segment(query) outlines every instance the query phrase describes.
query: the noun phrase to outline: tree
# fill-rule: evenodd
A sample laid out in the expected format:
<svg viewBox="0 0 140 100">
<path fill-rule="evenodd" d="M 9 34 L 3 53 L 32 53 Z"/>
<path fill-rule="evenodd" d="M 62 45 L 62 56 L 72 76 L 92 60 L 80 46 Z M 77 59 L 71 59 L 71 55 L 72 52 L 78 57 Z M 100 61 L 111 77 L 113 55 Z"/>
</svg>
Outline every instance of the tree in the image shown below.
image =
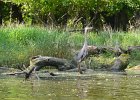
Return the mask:
<svg viewBox="0 0 140 100">
<path fill-rule="evenodd" d="M 102 29 L 104 24 L 112 25 L 111 26 L 112 28 L 117 30 L 120 29 L 127 30 L 127 25 L 128 27 L 129 22 L 135 14 L 139 12 L 140 5 L 140 1 L 138 0 L 133 1 L 133 0 L 86 0 L 11 0 L 11 3 L 15 6 L 19 7 L 20 11 L 16 11 L 18 12 L 22 11 L 22 18 L 23 18 L 26 23 L 37 24 L 49 25 L 56 26 L 65 27 L 69 24 L 68 21 L 71 20 L 70 22 L 74 25 L 73 26 L 77 24 L 77 23 L 81 23 L 83 28 L 88 25 L 92 26 L 97 29 Z M 8 15 L 6 13 L 10 11 L 7 10 L 4 18 L 5 18 L 5 20 Z M 19 19 L 20 20 L 21 20 L 21 16 L 20 19 L 19 17 L 21 14 L 20 14 L 15 17 Z M 7 4 L 6 8 L 8 8 L 9 9 Z M 1 12 L 5 12 L 4 11 L 1 10 Z M 5 9 L 6 10 L 4 6 L 3 10 Z M 0 15 L 0 19 L 2 19 L 1 17 Z"/>
</svg>

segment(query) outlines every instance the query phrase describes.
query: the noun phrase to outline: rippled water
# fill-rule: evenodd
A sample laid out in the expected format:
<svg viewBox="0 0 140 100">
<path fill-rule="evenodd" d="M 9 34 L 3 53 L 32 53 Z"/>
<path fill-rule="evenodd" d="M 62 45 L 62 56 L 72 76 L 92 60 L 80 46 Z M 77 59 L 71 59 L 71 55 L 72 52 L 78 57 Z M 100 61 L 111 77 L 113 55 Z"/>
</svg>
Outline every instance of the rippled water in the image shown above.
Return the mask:
<svg viewBox="0 0 140 100">
<path fill-rule="evenodd" d="M 98 74 L 91 75 L 87 77 L 86 75 L 84 76 L 80 76 L 74 77 L 74 76 L 67 78 L 68 77 L 62 78 L 51 78 L 44 80 L 39 80 L 31 79 L 28 81 L 24 81 L 24 79 L 23 78 L 15 77 L 1 77 L 0 82 L 0 100 L 140 100 L 140 76 L 130 75 L 122 75 L 110 73 L 96 73 Z"/>
</svg>

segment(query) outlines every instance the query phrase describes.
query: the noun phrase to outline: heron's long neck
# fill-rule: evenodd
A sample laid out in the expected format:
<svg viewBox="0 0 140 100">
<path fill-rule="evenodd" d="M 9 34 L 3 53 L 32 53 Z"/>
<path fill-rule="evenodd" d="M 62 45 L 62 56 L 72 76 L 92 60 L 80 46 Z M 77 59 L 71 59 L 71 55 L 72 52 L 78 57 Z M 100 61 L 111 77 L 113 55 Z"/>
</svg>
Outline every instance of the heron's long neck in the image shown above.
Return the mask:
<svg viewBox="0 0 140 100">
<path fill-rule="evenodd" d="M 85 42 L 87 42 L 87 30 L 86 28 L 84 34 Z"/>
</svg>

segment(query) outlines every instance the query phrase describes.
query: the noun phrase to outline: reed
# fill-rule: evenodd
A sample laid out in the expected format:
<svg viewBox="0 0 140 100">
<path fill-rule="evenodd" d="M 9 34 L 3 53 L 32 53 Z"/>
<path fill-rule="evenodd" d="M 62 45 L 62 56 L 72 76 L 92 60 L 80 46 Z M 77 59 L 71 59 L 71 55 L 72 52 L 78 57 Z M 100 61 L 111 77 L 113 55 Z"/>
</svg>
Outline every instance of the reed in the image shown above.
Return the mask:
<svg viewBox="0 0 140 100">
<path fill-rule="evenodd" d="M 84 41 L 84 37 L 83 34 L 79 33 L 71 33 L 62 31 L 55 29 L 49 29 L 45 27 L 32 26 L 28 27 L 20 25 L 19 26 L 13 27 L 1 27 L 0 30 L 0 66 L 16 67 L 19 65 L 23 64 L 28 65 L 29 63 L 29 58 L 32 56 L 38 55 L 51 56 L 64 58 L 69 59 L 73 58 L 72 57 L 76 52 L 78 50 L 82 47 Z M 116 45 L 116 41 L 118 41 L 119 45 L 125 48 L 128 46 L 135 45 L 139 45 L 140 43 L 140 35 L 138 29 L 137 31 L 123 32 L 122 31 L 118 32 L 112 32 L 112 33 L 105 31 L 99 32 L 98 34 L 94 32 L 88 33 L 88 44 L 90 45 L 103 46 L 114 46 Z"/>
</svg>

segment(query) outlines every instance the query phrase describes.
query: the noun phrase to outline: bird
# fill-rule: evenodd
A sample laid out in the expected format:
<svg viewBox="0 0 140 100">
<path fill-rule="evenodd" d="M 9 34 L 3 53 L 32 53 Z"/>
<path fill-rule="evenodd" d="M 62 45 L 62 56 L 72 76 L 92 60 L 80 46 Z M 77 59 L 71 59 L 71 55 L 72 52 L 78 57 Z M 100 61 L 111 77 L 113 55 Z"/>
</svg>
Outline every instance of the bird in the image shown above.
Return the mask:
<svg viewBox="0 0 140 100">
<path fill-rule="evenodd" d="M 87 36 L 87 31 L 92 29 L 92 27 L 85 27 L 84 32 L 84 42 L 83 46 L 80 50 L 75 56 L 74 59 L 77 63 L 78 70 L 81 75 L 82 73 L 82 71 L 80 67 L 80 61 L 81 63 L 88 54 L 88 49 Z"/>
</svg>

